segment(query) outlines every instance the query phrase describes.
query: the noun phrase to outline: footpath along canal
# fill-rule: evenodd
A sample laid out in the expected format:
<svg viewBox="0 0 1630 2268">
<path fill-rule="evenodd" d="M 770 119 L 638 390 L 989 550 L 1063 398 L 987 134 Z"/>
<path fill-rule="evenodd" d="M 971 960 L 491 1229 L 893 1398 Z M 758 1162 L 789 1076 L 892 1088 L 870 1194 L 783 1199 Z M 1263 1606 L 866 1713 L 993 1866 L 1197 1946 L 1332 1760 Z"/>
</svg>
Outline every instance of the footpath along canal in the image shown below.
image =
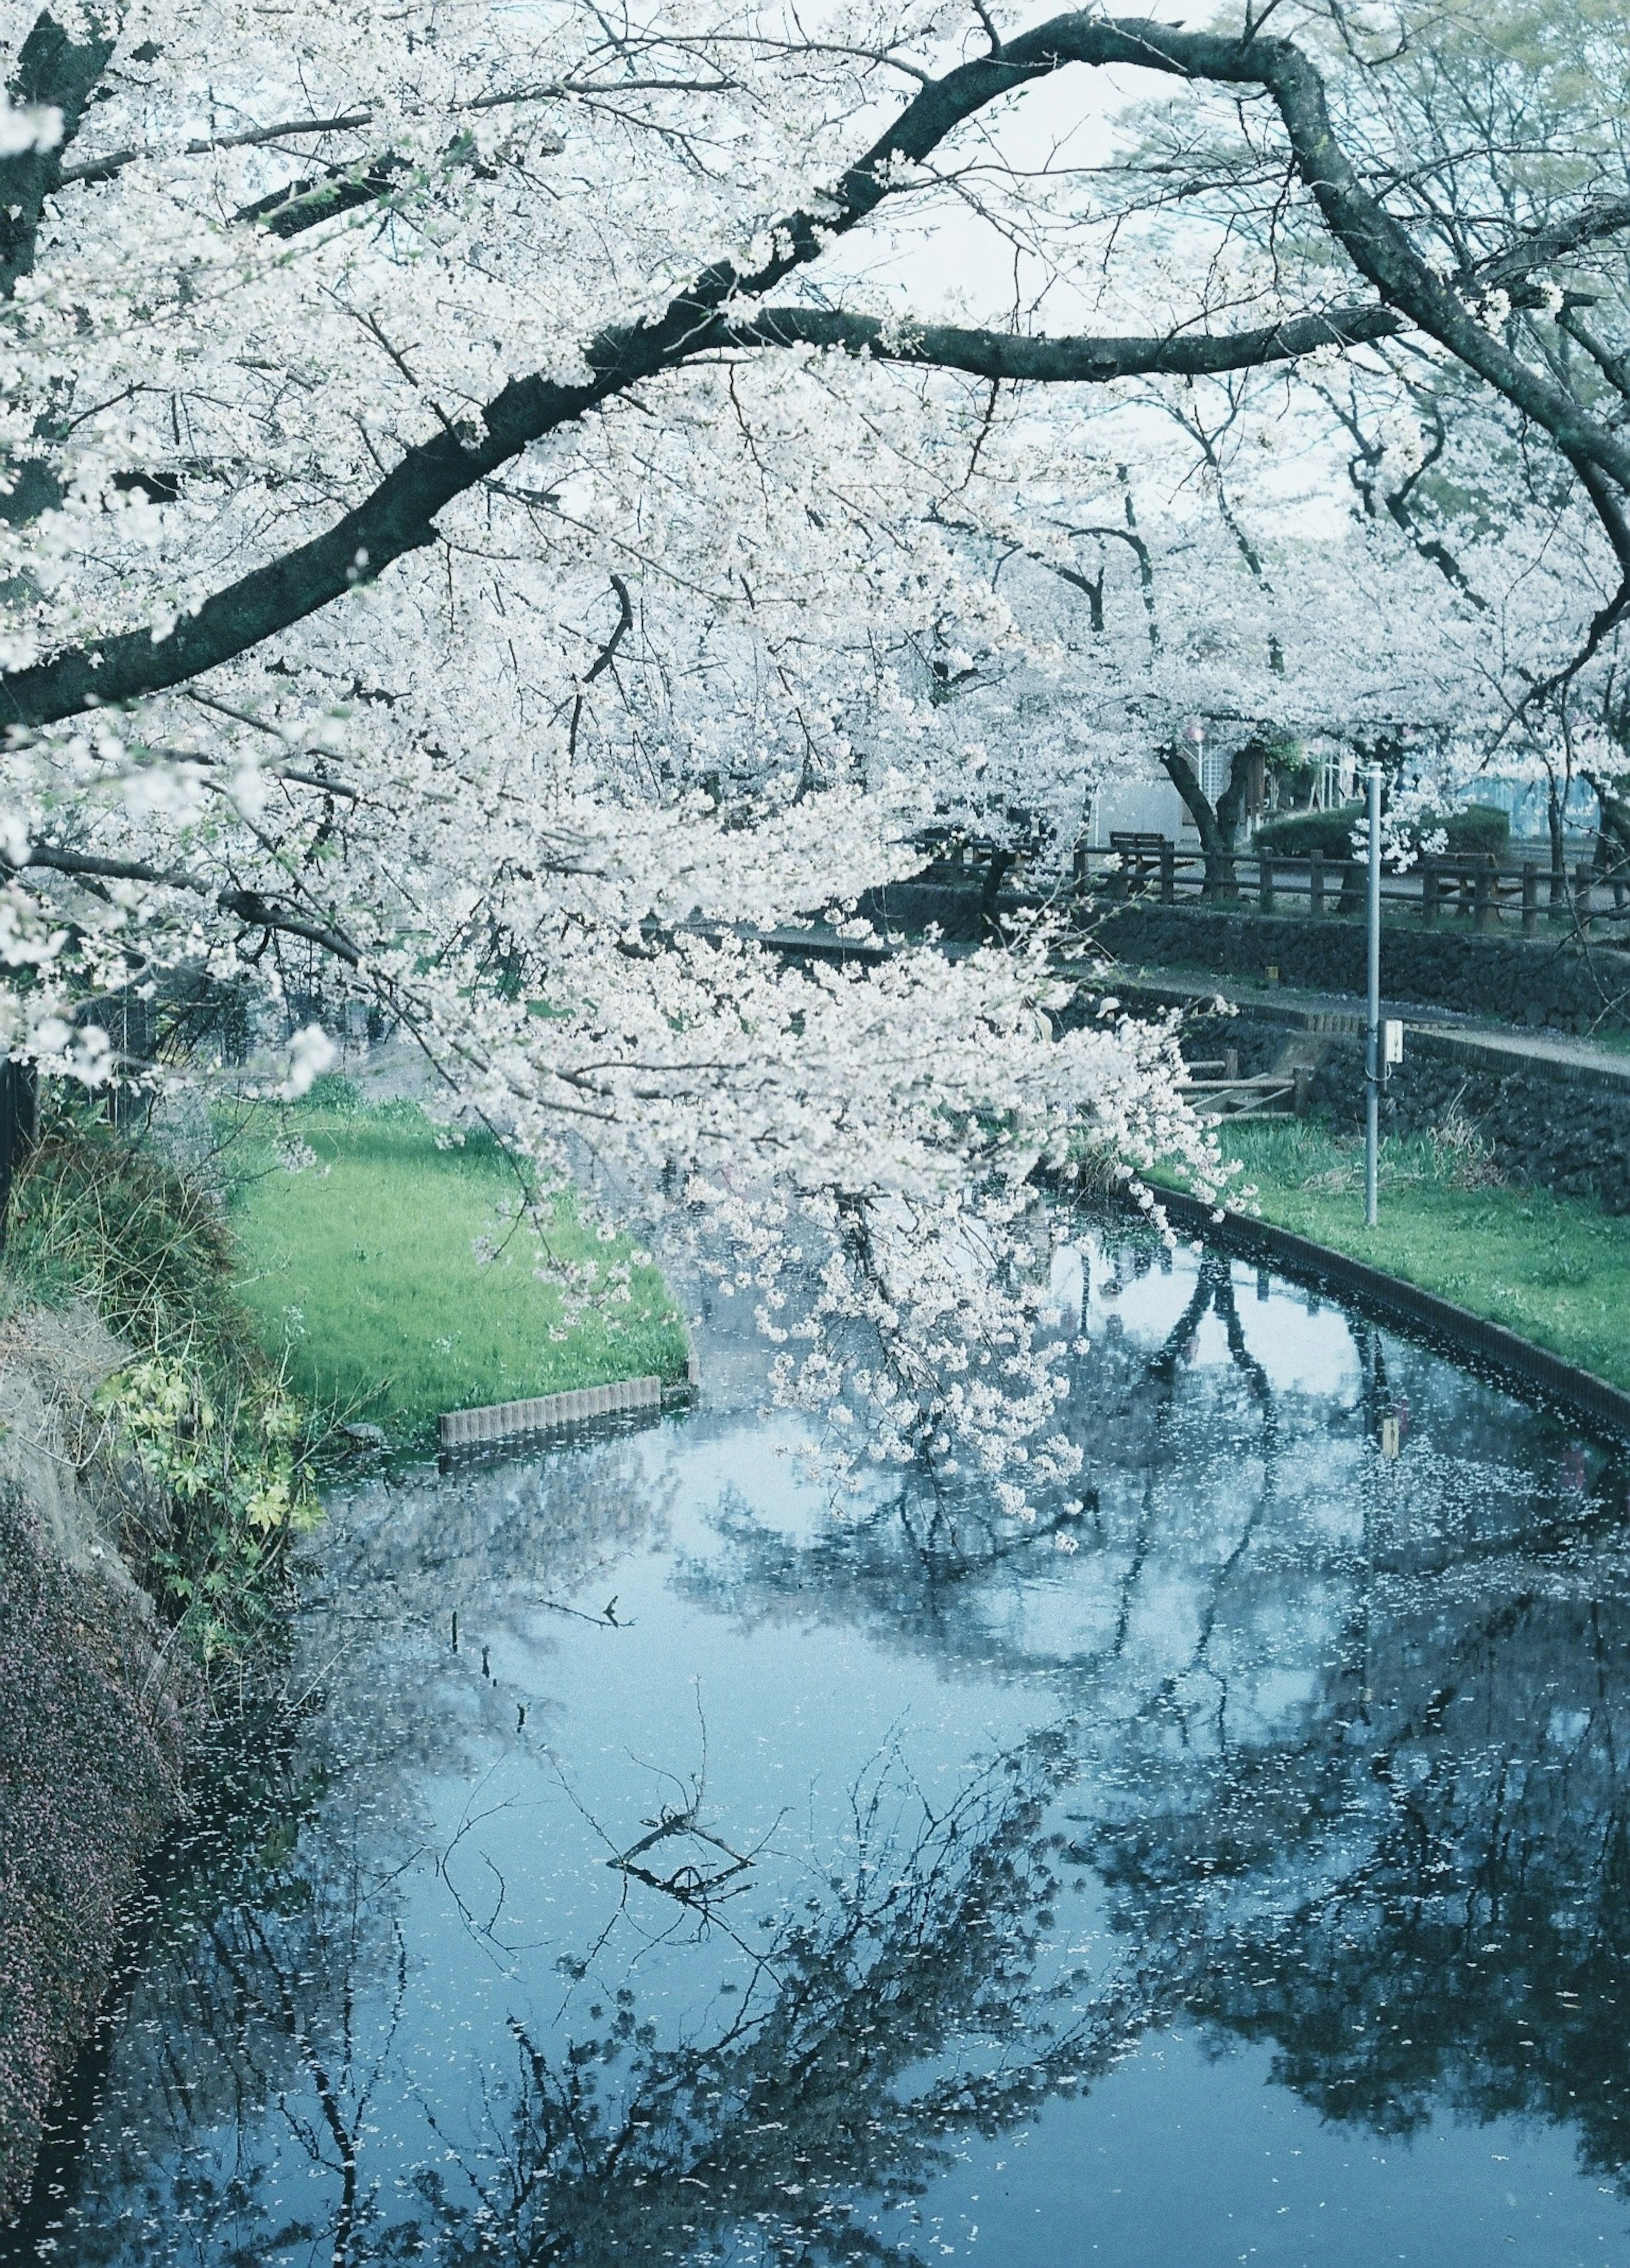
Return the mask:
<svg viewBox="0 0 1630 2268">
<path fill-rule="evenodd" d="M 719 1308 L 703 1338 L 705 1395 L 690 1413 L 498 1462 L 393 1471 L 339 1495 L 304 1570 L 282 1705 L 223 1742 L 212 1796 L 166 1860 L 154 1925 L 6 2253 L 71 2264 L 944 2262 L 1258 2268 L 1555 2268 L 1630 2258 L 1630 1583 L 1625 1452 L 1415 1344 L 1221 1255 L 1166 1254 L 1147 1231 L 1107 1223 L 1058 1269 L 1061 1329 L 1087 1328 L 1072 1413 L 1088 1456 L 1082 1508 L 1027 1526 L 893 1475 L 837 1509 L 798 1462 L 799 1425 L 761 1414 L 763 1351 Z"/>
</svg>

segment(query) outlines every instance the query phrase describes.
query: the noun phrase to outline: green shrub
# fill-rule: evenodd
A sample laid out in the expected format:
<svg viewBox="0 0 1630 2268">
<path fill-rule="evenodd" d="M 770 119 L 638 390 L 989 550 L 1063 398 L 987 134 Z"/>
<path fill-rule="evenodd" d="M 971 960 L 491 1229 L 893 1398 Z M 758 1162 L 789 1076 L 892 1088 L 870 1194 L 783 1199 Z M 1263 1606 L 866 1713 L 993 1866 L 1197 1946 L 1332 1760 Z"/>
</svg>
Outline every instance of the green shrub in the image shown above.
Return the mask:
<svg viewBox="0 0 1630 2268">
<path fill-rule="evenodd" d="M 1327 812 L 1300 813 L 1270 819 L 1257 828 L 1254 843 L 1259 849 L 1289 857 L 1305 858 L 1317 854 L 1331 860 L 1351 860 L 1354 856 L 1352 831 L 1366 816 L 1363 804 L 1354 801 Z M 1447 840 L 1447 853 L 1457 858 L 1501 854 L 1509 843 L 1510 814 L 1497 807 L 1472 805 L 1448 814 L 1427 814 L 1412 831 L 1412 840 L 1418 845 L 1424 834 L 1442 828 Z"/>
<path fill-rule="evenodd" d="M 1426 816 L 1416 831 L 1417 842 L 1421 834 L 1441 827 L 1445 834 L 1449 855 L 1462 857 L 1501 854 L 1508 848 L 1510 833 L 1510 814 L 1499 807 L 1472 805 L 1445 814 Z"/>
<path fill-rule="evenodd" d="M 6 1273 L 33 1295 L 54 1306 L 78 1297 L 92 1301 L 109 1331 L 139 1351 L 170 1354 L 191 1346 L 218 1375 L 254 1358 L 255 1341 L 247 1314 L 232 1293 L 233 1242 L 219 1205 L 209 1191 L 171 1169 L 144 1138 L 115 1135 L 100 1120 L 57 1116 L 24 1164 L 13 1187 L 5 1249 Z"/>
<path fill-rule="evenodd" d="M 195 1651 L 205 1658 L 238 1644 L 261 1625 L 281 1589 L 287 1543 L 317 1518 L 306 1416 L 261 1348 L 251 1315 L 234 1288 L 237 1249 L 217 1200 L 207 1189 L 169 1167 L 145 1140 L 116 1134 L 91 1115 L 59 1114 L 14 1182 L 4 1262 L 11 1283 L 49 1306 L 85 1299 L 133 1357 L 96 1397 L 121 1452 L 137 1460 L 147 1484 L 125 1491 L 126 1521 L 122 1543 L 138 1580 L 165 1603 Z"/>
<path fill-rule="evenodd" d="M 1302 858 L 1317 854 L 1332 860 L 1351 860 L 1354 855 L 1351 830 L 1364 816 L 1364 806 L 1353 802 L 1329 811 L 1300 813 L 1271 819 L 1257 828 L 1255 841 L 1258 849 Z"/>
</svg>

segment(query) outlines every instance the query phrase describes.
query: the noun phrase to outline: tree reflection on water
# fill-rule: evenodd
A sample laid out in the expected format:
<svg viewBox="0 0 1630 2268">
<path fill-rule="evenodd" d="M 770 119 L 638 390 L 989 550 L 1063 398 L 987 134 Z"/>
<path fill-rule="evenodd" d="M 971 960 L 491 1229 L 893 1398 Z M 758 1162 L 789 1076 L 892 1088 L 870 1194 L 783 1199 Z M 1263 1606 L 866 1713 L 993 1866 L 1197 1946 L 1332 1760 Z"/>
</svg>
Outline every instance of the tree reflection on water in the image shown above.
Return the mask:
<svg viewBox="0 0 1630 2268">
<path fill-rule="evenodd" d="M 852 1868 L 757 1948 L 734 2012 L 704 2043 L 660 2048 L 626 1987 L 601 2029 L 551 2057 L 516 2026 L 522 2075 L 501 2160 L 471 2176 L 480 2205 L 443 2207 L 453 2259 L 498 2255 L 530 2262 L 701 2257 L 745 2227 L 763 2258 L 905 2259 L 913 2256 L 855 2220 L 857 2199 L 919 2194 L 965 2131 L 994 2134 L 1031 2113 L 1061 2083 L 1088 2079 L 1127 2032 L 1138 1996 L 1100 1989 L 1081 2006 L 1078 1977 L 1049 1968 L 1043 1951 L 1058 1889 L 1058 1836 L 1045 1828 L 1049 1800 L 1070 1765 L 1066 1743 L 1054 1737 L 1000 1760 L 935 1816 L 884 1770 L 857 1794 Z M 976 2036 L 982 2044 L 977 2069 L 947 2064 L 947 2050 Z"/>
<path fill-rule="evenodd" d="M 593 1757 L 549 1747 L 580 1694 L 527 1687 L 402 1637 L 444 1631 L 450 1602 L 542 1675 L 538 1614 L 598 1606 L 601 1578 L 668 1545 L 672 1487 L 635 1440 L 530 1470 L 410 1482 L 358 1501 L 328 1544 L 306 1653 L 327 1669 L 299 1709 L 239 1746 L 122 2014 L 97 2114 L 21 2235 L 84 2262 L 218 2261 L 914 2260 L 911 2210 L 968 2142 L 1030 2122 L 1051 2096 L 1089 2088 L 1140 2035 L 1179 2018 L 1274 2049 L 1276 2076 L 1329 2119 L 1398 2136 L 1436 2117 L 1533 2116 L 1567 2127 L 1588 2171 L 1630 2189 L 1630 1871 L 1625 1786 L 1630 1584 L 1619 1536 L 1625 1475 L 1616 1460 L 1356 1319 L 1312 1380 L 1263 1335 L 1234 1269 L 1209 1257 L 1161 1281 L 1158 1248 L 1132 1236 L 1097 1248 L 1101 1324 L 1075 1381 L 1091 1492 L 1022 1533 L 916 1477 L 834 1516 L 778 1521 L 740 1483 L 678 1537 L 661 1596 L 696 1648 L 822 1629 L 930 1669 L 944 1691 L 1021 1692 L 1036 1730 L 996 1749 L 953 1732 L 940 1779 L 890 1746 L 848 1781 L 847 1816 L 821 1852 L 713 1811 L 705 1764 L 688 1778 L 668 1762 L 697 1704 L 682 1682 L 650 1727 L 667 1789 L 638 1830 L 601 1817 Z M 585 1848 L 548 1862 L 602 1887 L 579 1934 L 537 1923 L 474 1795 L 449 1837 L 425 1793 L 500 1749 L 570 1788 Z M 409 1924 L 425 1881 L 499 1994 L 480 2050 Z"/>
</svg>

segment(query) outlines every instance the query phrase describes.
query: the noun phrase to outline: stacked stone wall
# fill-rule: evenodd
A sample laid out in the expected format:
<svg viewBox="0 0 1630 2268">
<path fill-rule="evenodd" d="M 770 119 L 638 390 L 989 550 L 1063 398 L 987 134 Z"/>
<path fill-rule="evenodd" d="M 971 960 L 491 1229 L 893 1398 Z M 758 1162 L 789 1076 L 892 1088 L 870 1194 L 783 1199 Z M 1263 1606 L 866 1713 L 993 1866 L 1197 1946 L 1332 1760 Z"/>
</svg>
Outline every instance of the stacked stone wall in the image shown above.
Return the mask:
<svg viewBox="0 0 1630 2268">
<path fill-rule="evenodd" d="M 1595 1195 L 1608 1212 L 1630 1213 L 1630 1079 L 1597 1078 L 1536 1060 L 1503 1069 L 1443 1047 L 1429 1037 L 1412 1034 L 1406 1039 L 1405 1061 L 1392 1071 L 1381 1111 L 1383 1132 L 1402 1136 L 1433 1132 L 1457 1116 L 1486 1143 L 1494 1164 L 1506 1178 L 1575 1196 Z M 1344 1038 L 1331 1042 L 1312 1080 L 1311 1101 L 1341 1127 L 1358 1128 L 1364 1120 L 1363 1042 Z"/>
<path fill-rule="evenodd" d="M 1604 940 L 1485 934 L 1446 915 L 1436 924 L 1389 924 L 1383 938 L 1383 982 L 1390 1002 L 1441 1008 L 1533 1027 L 1575 1034 L 1630 1023 L 1630 949 Z M 1274 969 L 1280 983 L 1296 989 L 1361 996 L 1367 985 L 1365 926 L 1361 922 L 1162 903 L 1145 899 L 1089 908 L 1103 947 L 1129 967 L 1171 967 L 1265 983 Z M 935 926 L 948 942 L 971 942 L 981 936 L 985 917 L 980 892 L 966 883 L 909 882 L 869 895 L 861 909 L 883 926 L 914 936 Z M 1023 902 L 1004 898 L 999 909 L 1012 912 Z"/>
<path fill-rule="evenodd" d="M 1383 935 L 1383 966 L 1385 996 L 1393 1003 L 1434 1006 L 1537 1028 L 1577 1033 L 1630 1023 L 1630 952 L 1617 945 L 1479 934 L 1445 919 L 1435 925 L 1389 924 Z M 1207 973 L 1263 982 L 1276 968 L 1280 983 L 1302 990 L 1362 996 L 1367 985 L 1367 937 L 1363 924 L 1331 917 L 1324 920 L 1138 902 L 1111 909 L 1098 928 L 1099 941 L 1118 959 L 1132 965 L 1204 968 Z"/>
</svg>

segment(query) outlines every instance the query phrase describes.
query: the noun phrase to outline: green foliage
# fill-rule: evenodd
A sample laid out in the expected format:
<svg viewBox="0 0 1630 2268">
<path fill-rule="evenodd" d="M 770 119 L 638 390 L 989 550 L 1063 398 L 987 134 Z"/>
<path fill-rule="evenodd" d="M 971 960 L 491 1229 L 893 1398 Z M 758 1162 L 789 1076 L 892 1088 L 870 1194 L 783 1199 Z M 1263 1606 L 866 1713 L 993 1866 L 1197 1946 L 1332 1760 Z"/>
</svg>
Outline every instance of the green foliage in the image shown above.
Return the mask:
<svg viewBox="0 0 1630 2268">
<path fill-rule="evenodd" d="M 240 1643 L 262 1624 L 280 1592 L 288 1541 L 317 1519 L 304 1416 L 260 1348 L 250 1315 L 234 1291 L 235 1247 L 219 1204 L 208 1190 L 168 1167 L 147 1142 L 118 1137 L 95 1118 L 63 1114 L 28 1160 L 14 1188 L 5 1261 L 13 1285 L 50 1305 L 84 1298 L 136 1358 L 105 1384 L 97 1404 L 112 1424 L 117 1452 L 137 1461 L 144 1484 L 128 1490 L 124 1547 L 140 1580 L 167 1603 L 192 1647 L 205 1659 Z"/>
<path fill-rule="evenodd" d="M 1254 743 L 1269 769 L 1283 777 L 1305 778 L 1319 768 L 1323 760 L 1314 755 L 1305 742 L 1291 733 L 1281 728 L 1270 727 L 1254 735 Z"/>
<path fill-rule="evenodd" d="M 1258 848 L 1302 858 L 1317 854 L 1331 860 L 1350 860 L 1353 856 L 1352 828 L 1365 816 L 1362 804 L 1353 803 L 1328 811 L 1300 813 L 1270 819 L 1256 829 L 1255 842 Z"/>
<path fill-rule="evenodd" d="M 1289 857 L 1307 858 L 1317 853 L 1332 861 L 1353 858 L 1353 828 L 1365 819 L 1364 804 L 1355 801 L 1330 811 L 1301 813 L 1270 819 L 1256 829 L 1257 847 Z M 1498 807 L 1472 805 L 1444 814 L 1428 814 L 1410 834 L 1417 847 L 1425 833 L 1442 828 L 1449 856 L 1467 857 L 1502 853 L 1509 843 L 1510 815 Z"/>
<path fill-rule="evenodd" d="M 362 1107 L 362 1097 L 355 1083 L 342 1072 L 328 1071 L 321 1074 L 314 1079 L 306 1099 L 305 1108 L 308 1110 L 337 1116 L 353 1116 Z"/>
<path fill-rule="evenodd" d="M 1317 1120 L 1221 1129 L 1223 1154 L 1244 1166 L 1234 1187 L 1255 1185 L 1261 1218 L 1361 1259 L 1465 1307 L 1617 1385 L 1630 1388 L 1630 1344 L 1622 1323 L 1630 1308 L 1630 1217 L 1606 1216 L 1593 1200 L 1500 1183 L 1481 1145 L 1458 1123 L 1433 1137 L 1382 1142 L 1379 1225 L 1373 1233 L 1363 1226 L 1363 1146 L 1361 1138 L 1339 1136 Z"/>
<path fill-rule="evenodd" d="M 269 1347 L 283 1351 L 292 1385 L 316 1403 L 379 1421 L 395 1446 L 427 1446 L 439 1412 L 653 1373 L 672 1381 L 684 1376 L 687 1336 L 660 1274 L 621 1241 L 604 1242 L 566 1201 L 556 1207 L 545 1256 L 555 1269 L 575 1270 L 586 1297 L 571 1324 L 560 1289 L 538 1278 L 535 1243 L 518 1214 L 524 1192 L 513 1160 L 484 1135 L 450 1144 L 410 1103 L 367 1107 L 327 1086 L 313 1101 L 262 1128 L 246 1142 L 232 1210 L 242 1259 L 240 1290 Z"/>
<path fill-rule="evenodd" d="M 318 1525 L 321 1509 L 311 1480 L 302 1413 L 276 1375 L 257 1368 L 237 1368 L 225 1377 L 225 1397 L 218 1404 L 193 1361 L 156 1354 L 117 1373 L 105 1384 L 96 1401 L 178 1513 L 171 1538 L 154 1543 L 150 1556 L 165 1589 L 207 1658 L 232 1641 L 251 1603 L 260 1603 L 274 1585 L 289 1539 Z"/>
<path fill-rule="evenodd" d="M 188 1347 L 218 1370 L 251 1359 L 254 1344 L 244 1311 L 232 1297 L 232 1242 L 222 1210 L 210 1191 L 171 1170 L 144 1140 L 116 1137 L 99 1120 L 63 1114 L 55 1119 L 16 1180 L 8 1223 L 5 1263 L 11 1279 L 49 1305 L 80 1297 L 92 1301 L 109 1330 L 136 1348 L 172 1352 Z"/>
<path fill-rule="evenodd" d="M 1500 855 L 1508 847 L 1510 830 L 1509 813 L 1498 807 L 1473 805 L 1446 814 L 1426 815 L 1412 834 L 1417 843 L 1425 833 L 1441 828 L 1445 836 L 1448 854 L 1458 857 Z"/>
</svg>

